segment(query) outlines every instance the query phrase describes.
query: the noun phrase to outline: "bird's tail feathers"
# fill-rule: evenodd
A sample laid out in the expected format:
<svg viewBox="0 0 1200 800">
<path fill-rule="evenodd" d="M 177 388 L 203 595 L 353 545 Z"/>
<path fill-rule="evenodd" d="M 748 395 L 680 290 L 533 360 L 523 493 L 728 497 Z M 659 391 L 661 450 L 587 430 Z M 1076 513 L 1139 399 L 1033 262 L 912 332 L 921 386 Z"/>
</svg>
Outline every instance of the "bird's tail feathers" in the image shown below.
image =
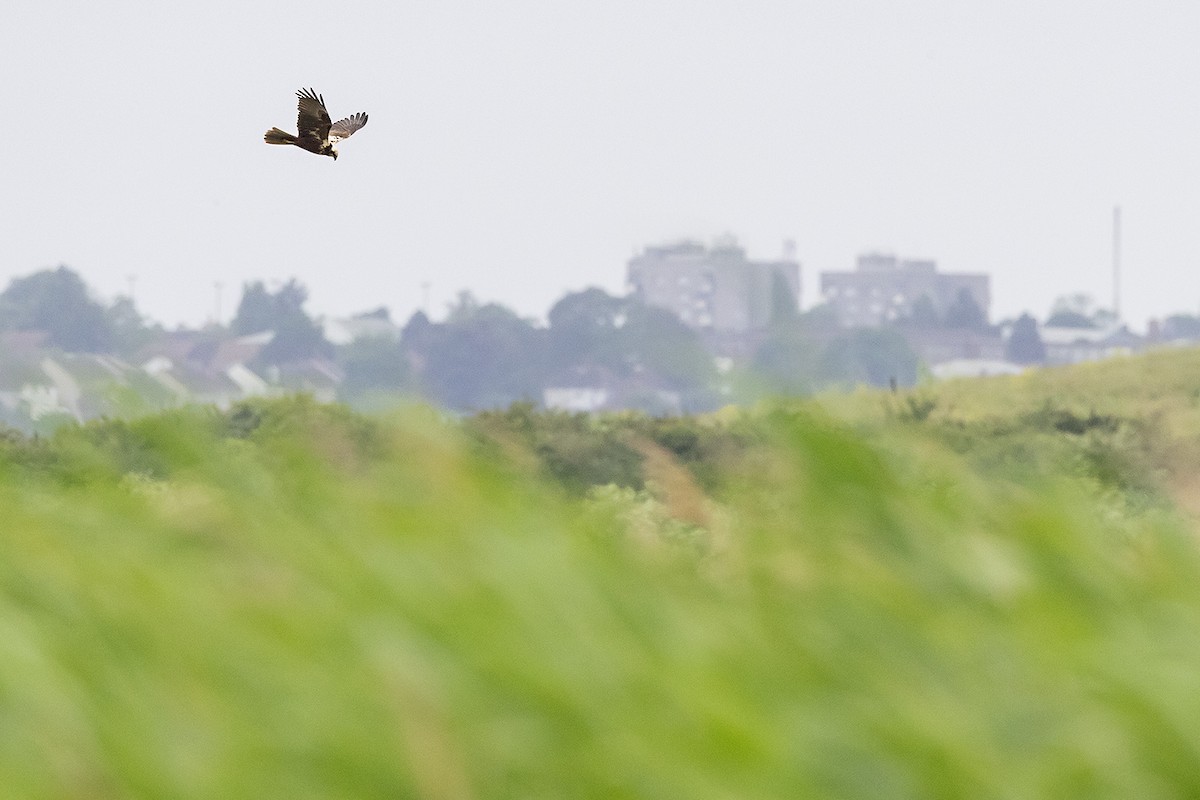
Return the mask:
<svg viewBox="0 0 1200 800">
<path fill-rule="evenodd" d="M 293 144 L 297 141 L 297 137 L 274 126 L 271 130 L 267 131 L 264 137 L 264 141 L 269 144 L 281 144 L 279 145 Z"/>
</svg>

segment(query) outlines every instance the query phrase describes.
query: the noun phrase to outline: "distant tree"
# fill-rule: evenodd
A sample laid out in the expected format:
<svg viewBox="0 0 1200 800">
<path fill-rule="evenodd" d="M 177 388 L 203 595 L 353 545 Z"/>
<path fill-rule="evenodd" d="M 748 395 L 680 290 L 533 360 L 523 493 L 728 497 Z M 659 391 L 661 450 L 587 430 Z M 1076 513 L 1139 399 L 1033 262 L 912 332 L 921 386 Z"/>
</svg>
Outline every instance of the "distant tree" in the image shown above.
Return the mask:
<svg viewBox="0 0 1200 800">
<path fill-rule="evenodd" d="M 415 366 L 421 388 L 432 400 L 451 408 L 462 410 L 493 408 L 525 400 L 539 401 L 546 386 L 571 369 L 598 369 L 611 378 L 643 380 L 650 393 L 659 388 L 679 391 L 685 407 L 700 407 L 702 397 L 714 385 L 715 367 L 699 336 L 670 312 L 592 288 L 564 296 L 549 310 L 549 327 L 540 328 L 498 304 L 481 304 L 468 292 L 461 292 L 448 310 L 446 321 L 434 324 L 418 311 L 402 330 L 401 345 Z"/>
<path fill-rule="evenodd" d="M 1089 318 L 1093 315 L 1096 309 L 1095 299 L 1091 295 L 1084 293 L 1075 293 L 1066 295 L 1061 295 L 1056 298 L 1051 309 L 1051 316 L 1058 313 L 1072 313 Z"/>
<path fill-rule="evenodd" d="M 272 293 L 261 281 L 245 284 L 237 312 L 231 324 L 231 331 L 238 336 L 273 330 L 276 335 L 259 356 L 258 362 L 264 364 L 278 364 L 316 357 L 332 357 L 334 348 L 324 337 L 321 327 L 304 312 L 303 307 L 309 294 L 303 285 L 292 279 Z"/>
<path fill-rule="evenodd" d="M 905 322 L 915 328 L 928 329 L 941 326 L 942 322 L 932 300 L 928 294 L 922 294 L 914 301 L 910 312 Z"/>
<path fill-rule="evenodd" d="M 987 326 L 986 316 L 970 291 L 965 288 L 960 288 L 953 302 L 946 309 L 944 316 L 944 325 L 949 328 L 973 330 L 980 330 Z"/>
<path fill-rule="evenodd" d="M 452 324 L 459 322 L 468 321 L 480 310 L 480 303 L 469 290 L 462 290 L 458 292 L 454 303 L 449 304 L 446 322 Z"/>
<path fill-rule="evenodd" d="M 1024 313 L 1015 321 L 1005 349 L 1006 358 L 1015 363 L 1024 364 L 1041 363 L 1045 361 L 1046 355 L 1045 347 L 1039 333 L 1036 320 L 1029 313 Z"/>
<path fill-rule="evenodd" d="M 349 399 L 371 392 L 404 390 L 411 387 L 412 381 L 406 349 L 401 342 L 384 337 L 363 337 L 337 348 L 336 360 L 345 375 L 339 391 Z"/>
<path fill-rule="evenodd" d="M 1046 326 L 1051 327 L 1073 328 L 1086 329 L 1092 329 L 1096 327 L 1091 317 L 1087 316 L 1075 311 L 1065 310 L 1053 312 L 1046 322 Z"/>
<path fill-rule="evenodd" d="M 245 335 L 273 330 L 278 321 L 277 310 L 280 304 L 275 296 L 266 287 L 262 281 L 255 281 L 243 285 L 243 292 L 238 308 L 230 325 L 231 332 L 237 335 Z"/>
<path fill-rule="evenodd" d="M 1055 301 L 1045 325 L 1049 327 L 1057 327 L 1091 329 L 1105 327 L 1116 321 L 1116 315 L 1109 310 L 1099 309 L 1091 296 L 1083 293 L 1059 296 Z"/>
<path fill-rule="evenodd" d="M 837 310 L 831 305 L 827 303 L 822 303 L 803 312 L 798 316 L 805 330 L 815 333 L 820 332 L 828 333 L 840 329 L 840 322 Z"/>
<path fill-rule="evenodd" d="M 448 407 L 461 410 L 492 408 L 527 399 L 540 399 L 545 369 L 545 333 L 503 306 L 495 304 L 478 305 L 468 293 L 463 293 L 444 324 L 430 326 L 424 335 L 423 345 L 417 352 L 423 363 L 422 384 L 433 399 Z M 411 320 L 402 341 L 407 347 L 410 341 Z"/>
<path fill-rule="evenodd" d="M 698 334 L 670 311 L 646 305 L 635 299 L 615 297 L 596 287 L 563 296 L 550 310 L 547 337 L 547 377 L 560 377 L 564 371 L 574 368 L 598 368 L 614 378 L 644 380 L 646 384 L 679 392 L 686 407 L 702 407 L 709 401 L 701 399 L 714 386 L 715 366 Z"/>
<path fill-rule="evenodd" d="M 820 346 L 815 342 L 802 322 L 798 321 L 792 324 L 772 326 L 767 338 L 756 350 L 751 363 L 752 371 L 770 391 L 790 395 L 805 394 L 814 390 L 819 376 L 820 360 Z"/>
<path fill-rule="evenodd" d="M 862 329 L 853 330 L 830 341 L 822 354 L 821 375 L 827 382 L 852 384 L 865 383 L 880 387 L 888 386 L 893 380 L 899 385 L 915 385 L 919 360 L 903 336 L 891 329 Z"/>
<path fill-rule="evenodd" d="M 567 294 L 554 304 L 548 313 L 549 365 L 551 371 L 560 372 L 571 367 L 598 366 L 618 372 L 625 367 L 621 330 L 626 320 L 628 300 L 610 295 L 599 288 L 590 288 L 579 292 Z"/>
<path fill-rule="evenodd" d="M 712 385 L 715 377 L 714 362 L 697 333 L 686 325 L 674 314 L 664 309 L 632 301 L 628 307 L 628 315 L 621 334 L 623 350 L 627 361 L 634 369 L 659 378 L 671 389 L 683 393 L 700 393 Z"/>
<path fill-rule="evenodd" d="M 548 320 L 551 327 L 565 333 L 573 329 L 586 332 L 610 332 L 619 327 L 623 318 L 627 301 L 623 298 L 612 296 L 600 288 L 592 287 L 581 291 L 566 294 L 553 305 L 548 314 Z"/>
<path fill-rule="evenodd" d="M 1180 339 L 1193 340 L 1200 339 L 1200 317 L 1187 314 L 1175 314 L 1166 318 L 1162 324 L 1161 333 L 1162 337 L 1169 340 L 1176 340 Z"/>
<path fill-rule="evenodd" d="M 770 296 L 771 304 L 770 325 L 787 324 L 799 317 L 799 311 L 796 294 L 782 272 L 776 271 L 772 273 L 771 292 Z"/>
<path fill-rule="evenodd" d="M 132 298 L 123 295 L 116 298 L 106 312 L 110 327 L 112 331 L 115 351 L 125 354 L 132 354 L 153 340 L 162 330 L 160 325 L 152 324 L 138 311 Z"/>
<path fill-rule="evenodd" d="M 423 311 L 417 310 L 410 318 L 401 331 L 401 342 L 409 352 L 423 352 L 427 349 L 433 329 L 433 324 Z"/>
<path fill-rule="evenodd" d="M 44 270 L 26 277 L 14 279 L 0 296 L 0 328 L 10 330 L 37 330 L 47 333 L 47 342 L 66 351 L 83 352 L 112 352 L 115 339 L 112 322 L 105 307 L 91 297 L 87 286 L 78 274 L 65 265 L 53 270 Z"/>
</svg>

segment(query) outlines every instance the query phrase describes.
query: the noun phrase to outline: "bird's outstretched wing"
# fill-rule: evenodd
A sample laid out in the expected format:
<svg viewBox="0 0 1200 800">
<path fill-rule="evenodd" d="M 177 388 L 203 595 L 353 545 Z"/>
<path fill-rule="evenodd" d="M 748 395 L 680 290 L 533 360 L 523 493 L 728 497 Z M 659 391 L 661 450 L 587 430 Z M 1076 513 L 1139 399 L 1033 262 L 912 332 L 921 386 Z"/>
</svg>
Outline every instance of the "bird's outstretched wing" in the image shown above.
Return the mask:
<svg viewBox="0 0 1200 800">
<path fill-rule="evenodd" d="M 298 103 L 298 134 L 301 138 L 308 137 L 314 137 L 319 140 L 325 140 L 329 135 L 331 120 L 322 97 L 310 89 L 297 91 Z"/>
<path fill-rule="evenodd" d="M 367 114 L 360 112 L 335 123 L 329 128 L 329 136 L 331 143 L 347 138 L 366 124 L 368 119 Z"/>
</svg>

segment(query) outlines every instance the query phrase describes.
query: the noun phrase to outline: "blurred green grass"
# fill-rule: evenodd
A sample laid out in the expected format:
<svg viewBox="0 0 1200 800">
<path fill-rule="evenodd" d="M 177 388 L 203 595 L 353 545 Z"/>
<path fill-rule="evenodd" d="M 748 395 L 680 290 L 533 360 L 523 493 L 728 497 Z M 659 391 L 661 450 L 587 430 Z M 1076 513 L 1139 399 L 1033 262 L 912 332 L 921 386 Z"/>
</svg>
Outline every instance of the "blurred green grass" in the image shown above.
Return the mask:
<svg viewBox="0 0 1200 800">
<path fill-rule="evenodd" d="M 1200 567 L 1191 520 L 1174 499 L 1193 446 L 1194 382 L 1181 378 L 1196 356 L 1172 363 L 1117 363 L 1109 379 L 1139 385 L 1110 389 L 1088 409 L 1087 393 L 1108 384 L 1088 371 L 929 390 L 930 413 L 913 415 L 892 395 L 860 395 L 837 406 L 788 403 L 688 420 L 539 414 L 526 407 L 456 423 L 417 407 L 370 419 L 299 397 L 66 427 L 49 438 L 0 438 L 0 794 L 26 798 L 882 798 L 1174 797 L 1200 795 Z M 1119 478 L 1087 465 L 1087 449 L 1107 447 Z M 1082 425 L 1042 411 L 1048 398 L 1078 421 L 1108 415 L 1117 421 Z"/>
</svg>

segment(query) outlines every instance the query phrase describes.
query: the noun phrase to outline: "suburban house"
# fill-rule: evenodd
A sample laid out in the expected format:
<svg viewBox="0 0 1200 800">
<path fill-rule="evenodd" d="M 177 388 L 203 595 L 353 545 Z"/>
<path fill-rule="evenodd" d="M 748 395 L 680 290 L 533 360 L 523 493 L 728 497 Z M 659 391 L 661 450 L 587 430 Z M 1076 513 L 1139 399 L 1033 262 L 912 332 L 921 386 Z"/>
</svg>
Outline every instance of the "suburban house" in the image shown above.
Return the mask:
<svg viewBox="0 0 1200 800">
<path fill-rule="evenodd" d="M 178 403 L 193 402 L 211 404 L 223 409 L 245 397 L 269 394 L 272 388 L 270 382 L 247 366 L 274 337 L 270 331 L 232 338 L 223 338 L 206 331 L 181 331 L 167 335 L 143 349 L 137 358 L 143 370 L 172 392 Z"/>
<path fill-rule="evenodd" d="M 1046 363 L 1061 365 L 1093 361 L 1120 355 L 1128 355 L 1141 349 L 1145 342 L 1144 338 L 1133 333 L 1124 325 L 1117 323 L 1103 328 L 1089 328 L 1046 326 L 1040 327 L 1040 335 L 1046 351 Z"/>
</svg>

